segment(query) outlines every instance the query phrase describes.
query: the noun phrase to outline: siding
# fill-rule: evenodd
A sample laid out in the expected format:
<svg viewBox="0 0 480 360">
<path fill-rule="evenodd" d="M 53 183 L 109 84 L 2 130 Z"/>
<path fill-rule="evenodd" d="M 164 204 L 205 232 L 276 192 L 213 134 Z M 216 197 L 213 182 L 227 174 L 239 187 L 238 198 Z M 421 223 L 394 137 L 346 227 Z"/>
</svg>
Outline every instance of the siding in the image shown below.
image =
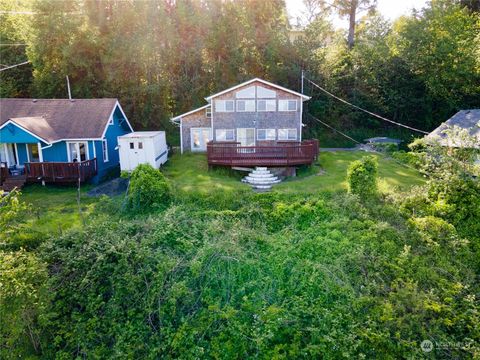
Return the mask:
<svg viewBox="0 0 480 360">
<path fill-rule="evenodd" d="M 38 138 L 31 135 L 25 131 L 18 127 L 13 124 L 9 124 L 0 130 L 0 143 L 37 143 L 41 141 Z M 43 142 L 42 145 L 46 145 Z"/>
<path fill-rule="evenodd" d="M 236 92 L 252 86 L 260 86 L 276 92 L 276 107 L 277 111 L 273 112 L 215 112 L 215 106 L 212 106 L 213 114 L 213 134 L 215 141 L 215 129 L 222 129 L 248 128 L 263 129 L 274 129 L 293 128 L 297 129 L 297 140 L 299 139 L 302 128 L 301 125 L 301 103 L 302 99 L 298 96 L 260 82 L 253 82 L 212 99 L 213 103 L 216 100 L 237 100 L 235 96 Z M 278 112 L 278 100 L 288 100 L 297 100 L 297 110 L 294 112 Z M 254 100 L 261 100 L 264 98 L 257 98 Z M 265 98 L 266 101 L 274 98 Z"/>
<path fill-rule="evenodd" d="M 186 116 L 181 119 L 182 123 L 182 129 L 181 133 L 183 145 L 183 151 L 191 151 L 191 137 L 190 128 L 211 128 L 211 119 L 206 117 L 204 108 L 193 113 Z"/>
<path fill-rule="evenodd" d="M 118 142 L 117 137 L 131 132 L 119 108 L 117 107 L 113 115 L 113 124 L 108 126 L 105 135 L 105 139 L 107 139 L 108 151 L 108 161 L 104 163 L 103 156 L 102 141 L 95 141 L 95 146 L 97 162 L 98 175 L 91 181 L 95 182 L 99 182 L 111 173 L 119 172 L 119 159 Z M 89 149 L 91 148 L 93 154 L 93 148 L 89 144 Z"/>
</svg>

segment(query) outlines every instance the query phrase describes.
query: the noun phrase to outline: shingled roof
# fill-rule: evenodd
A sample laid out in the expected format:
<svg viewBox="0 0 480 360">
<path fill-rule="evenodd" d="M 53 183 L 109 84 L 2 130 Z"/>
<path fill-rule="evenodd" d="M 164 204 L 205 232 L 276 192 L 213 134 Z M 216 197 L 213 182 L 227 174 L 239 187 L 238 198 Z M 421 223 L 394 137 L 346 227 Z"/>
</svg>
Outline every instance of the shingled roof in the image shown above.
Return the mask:
<svg viewBox="0 0 480 360">
<path fill-rule="evenodd" d="M 480 148 L 480 109 L 472 109 L 468 110 L 461 110 L 425 137 L 427 141 L 438 141 L 442 146 L 463 147 L 461 139 L 451 139 L 445 131 L 454 127 L 455 126 L 467 130 L 472 137 L 478 139 L 477 143 L 472 146 L 475 148 Z"/>
<path fill-rule="evenodd" d="M 0 126 L 10 121 L 29 131 L 49 143 L 65 139 L 96 139 L 101 138 L 112 113 L 117 103 L 117 99 L 112 99 L 76 99 L 72 100 L 66 99 L 0 99 Z"/>
</svg>

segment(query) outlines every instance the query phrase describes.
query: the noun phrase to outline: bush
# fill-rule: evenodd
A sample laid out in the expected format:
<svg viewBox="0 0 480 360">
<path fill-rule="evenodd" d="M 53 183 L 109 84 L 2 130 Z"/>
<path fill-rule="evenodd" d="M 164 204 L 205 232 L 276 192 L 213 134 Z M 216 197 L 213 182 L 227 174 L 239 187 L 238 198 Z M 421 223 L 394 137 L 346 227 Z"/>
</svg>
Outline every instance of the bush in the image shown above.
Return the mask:
<svg viewBox="0 0 480 360">
<path fill-rule="evenodd" d="M 362 159 L 352 162 L 347 171 L 347 179 L 349 191 L 350 193 L 358 195 L 362 197 L 371 197 L 377 193 L 377 184 L 378 162 L 375 156 L 364 156 Z"/>
<path fill-rule="evenodd" d="M 170 202 L 171 196 L 170 187 L 162 173 L 158 170 L 147 164 L 140 164 L 132 173 L 130 179 L 130 185 L 129 192 L 127 196 L 127 210 L 139 213 L 144 213 L 152 211 L 165 209 Z"/>
<path fill-rule="evenodd" d="M 404 164 L 412 166 L 419 168 L 421 164 L 421 154 L 412 152 L 406 152 L 402 150 L 394 152 L 391 155 L 394 159 Z"/>
</svg>

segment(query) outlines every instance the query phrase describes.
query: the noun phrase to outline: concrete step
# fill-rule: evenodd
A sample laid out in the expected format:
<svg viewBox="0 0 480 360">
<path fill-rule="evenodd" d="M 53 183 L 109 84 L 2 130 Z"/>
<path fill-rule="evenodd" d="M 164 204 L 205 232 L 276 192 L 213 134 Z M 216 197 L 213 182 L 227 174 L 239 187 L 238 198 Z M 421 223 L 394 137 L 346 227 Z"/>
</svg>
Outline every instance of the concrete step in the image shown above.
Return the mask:
<svg viewBox="0 0 480 360">
<path fill-rule="evenodd" d="M 247 177 L 246 176 L 245 180 L 247 183 L 264 184 L 271 184 L 280 182 L 281 181 L 277 178 L 265 179 L 259 179 Z"/>
<path fill-rule="evenodd" d="M 267 171 L 268 170 L 267 167 L 257 167 L 254 169 L 261 171 Z"/>
<path fill-rule="evenodd" d="M 262 175 L 267 175 L 272 174 L 268 171 L 261 171 L 255 170 L 253 171 L 249 174 Z"/>
</svg>

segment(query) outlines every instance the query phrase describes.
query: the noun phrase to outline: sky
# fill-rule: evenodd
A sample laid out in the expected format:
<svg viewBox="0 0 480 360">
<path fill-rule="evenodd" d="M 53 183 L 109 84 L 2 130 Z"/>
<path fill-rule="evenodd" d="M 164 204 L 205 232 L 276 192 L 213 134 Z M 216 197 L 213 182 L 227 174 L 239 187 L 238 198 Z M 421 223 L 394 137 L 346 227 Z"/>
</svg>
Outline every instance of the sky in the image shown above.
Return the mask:
<svg viewBox="0 0 480 360">
<path fill-rule="evenodd" d="M 412 8 L 421 9 L 428 0 L 377 0 L 377 8 L 379 12 L 389 20 L 393 20 L 403 15 L 409 14 Z M 301 17 L 303 10 L 304 12 L 303 0 L 286 0 L 287 8 L 290 18 L 294 19 L 298 16 Z M 348 21 L 336 18 L 333 18 L 332 21 L 336 27 L 346 27 Z"/>
</svg>

